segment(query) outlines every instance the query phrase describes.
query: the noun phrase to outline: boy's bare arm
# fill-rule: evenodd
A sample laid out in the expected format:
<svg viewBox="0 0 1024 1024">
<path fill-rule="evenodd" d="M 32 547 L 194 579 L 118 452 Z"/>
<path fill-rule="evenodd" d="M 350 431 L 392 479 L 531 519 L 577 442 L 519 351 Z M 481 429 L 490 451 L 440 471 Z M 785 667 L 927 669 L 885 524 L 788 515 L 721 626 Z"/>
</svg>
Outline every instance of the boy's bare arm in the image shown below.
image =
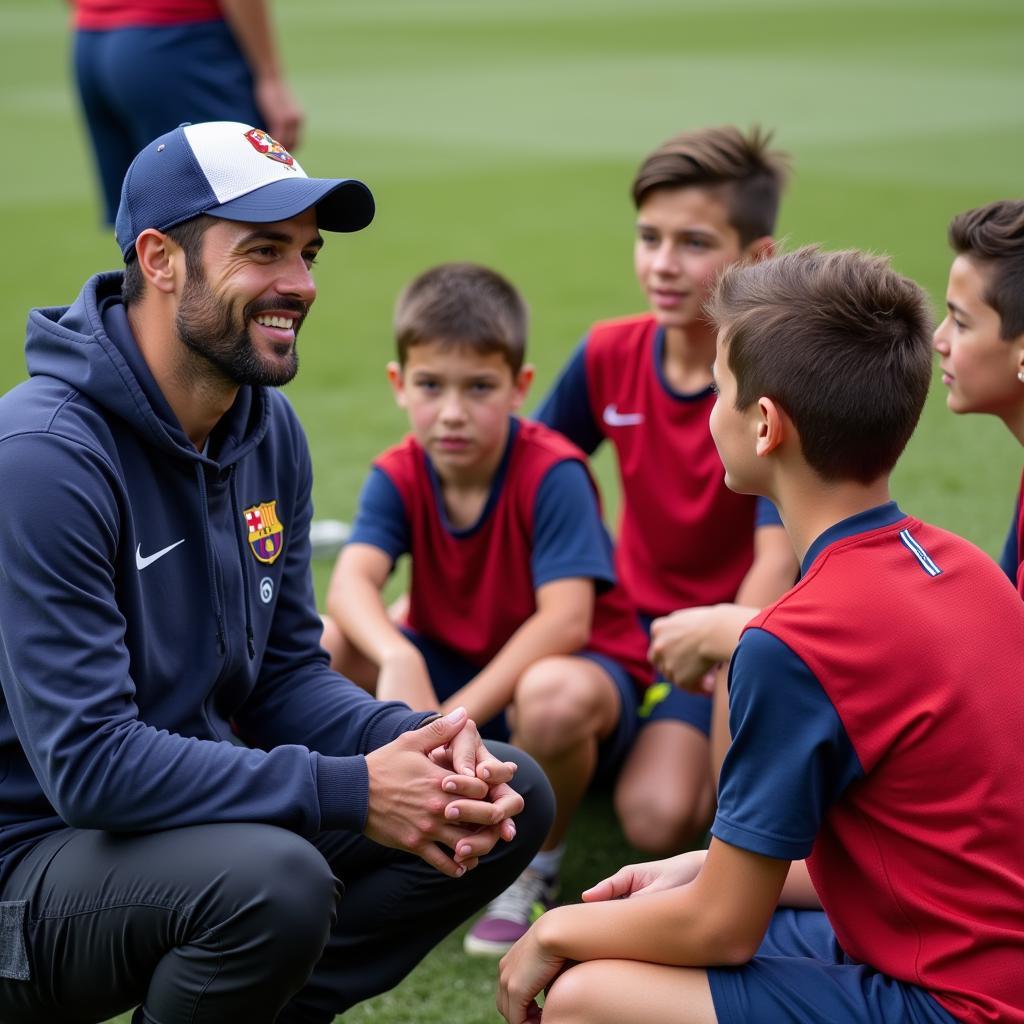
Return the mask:
<svg viewBox="0 0 1024 1024">
<path fill-rule="evenodd" d="M 419 651 L 402 633 L 389 616 L 382 598 L 382 589 L 391 570 L 391 559 L 387 553 L 373 545 L 356 543 L 347 545 L 339 556 L 328 589 L 327 610 L 347 639 L 378 666 L 376 696 L 383 700 L 402 700 L 416 710 L 437 710 L 438 703 L 423 659 Z"/>
<path fill-rule="evenodd" d="M 545 949 L 573 960 L 630 959 L 684 966 L 743 964 L 753 956 L 762 940 L 788 874 L 790 862 L 752 853 L 713 838 L 703 865 L 694 882 L 670 890 L 626 899 L 557 908 L 557 915 L 540 926 L 538 940 Z"/>
<path fill-rule="evenodd" d="M 589 578 L 566 578 L 544 584 L 536 590 L 536 611 L 522 623 L 492 660 L 467 684 L 444 702 L 441 709 L 445 712 L 464 705 L 475 722 L 486 722 L 511 703 L 517 681 L 529 666 L 544 656 L 573 654 L 587 644 L 590 635 L 595 595 L 594 581 Z"/>
<path fill-rule="evenodd" d="M 567 961 L 630 960 L 678 966 L 726 966 L 744 964 L 755 954 L 774 912 L 790 866 L 788 861 L 765 857 L 713 839 L 702 867 L 693 882 L 665 890 L 601 902 L 559 907 L 545 913 L 500 962 L 498 1008 L 508 1020 L 530 1020 L 527 1010 L 536 996 L 557 974 Z M 678 859 L 660 862 L 671 871 Z"/>
</svg>

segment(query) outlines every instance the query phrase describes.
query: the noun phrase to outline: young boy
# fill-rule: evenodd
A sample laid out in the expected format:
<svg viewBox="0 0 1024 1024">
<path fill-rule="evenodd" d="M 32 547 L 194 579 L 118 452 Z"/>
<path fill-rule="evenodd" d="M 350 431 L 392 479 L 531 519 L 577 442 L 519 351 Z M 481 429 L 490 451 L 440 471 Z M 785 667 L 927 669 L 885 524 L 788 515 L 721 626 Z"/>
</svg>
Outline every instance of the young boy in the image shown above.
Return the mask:
<svg viewBox="0 0 1024 1024">
<path fill-rule="evenodd" d="M 947 315 L 934 334 L 934 346 L 939 355 L 949 409 L 957 413 L 989 413 L 1001 419 L 1019 443 L 1024 446 L 1024 200 L 1002 200 L 956 215 L 949 227 L 949 241 L 957 254 L 950 271 L 947 293 Z M 1024 598 L 1024 476 L 1001 563 Z"/>
<path fill-rule="evenodd" d="M 875 256 L 805 250 L 725 274 L 712 309 L 720 328 L 714 374 L 719 393 L 710 424 L 732 489 L 771 497 L 802 560 L 801 582 L 747 625 L 729 674 L 733 744 L 726 758 L 710 849 L 624 869 L 583 895 L 588 904 L 558 908 L 545 915 L 502 961 L 499 1007 L 510 1024 L 536 1019 L 532 1000 L 568 961 L 578 961 L 553 982 L 543 1009 L 544 1024 L 572 1021 L 659 1024 L 751 1021 L 966 1024 L 1024 1022 L 1024 791 L 1020 723 L 1024 718 L 1024 606 L 996 564 L 966 541 L 905 515 L 889 499 L 888 478 L 920 415 L 930 380 L 930 318 L 925 293 Z M 773 910 L 801 887 L 791 862 L 802 859 L 825 912 Z"/>
<path fill-rule="evenodd" d="M 380 699 L 399 699 L 420 710 L 465 707 L 487 736 L 513 737 L 540 760 L 557 794 L 556 821 L 541 852 L 516 883 L 492 904 L 466 937 L 467 952 L 500 955 L 527 930 L 532 914 L 554 901 L 566 827 L 594 772 L 614 769 L 633 739 L 638 698 L 650 680 L 644 634 L 622 589 L 615 585 L 610 541 L 602 524 L 596 489 L 582 453 L 561 435 L 513 416 L 525 398 L 533 370 L 524 364 L 527 311 L 515 288 L 495 272 L 469 263 L 435 267 L 415 279 L 399 298 L 394 319 L 399 360 L 387 366 L 397 403 L 409 414 L 412 435 L 377 459 L 363 490 L 351 539 L 339 557 L 328 595 L 328 613 L 341 635 L 332 663 L 374 689 Z M 390 619 L 380 592 L 398 557 L 411 555 L 412 572 L 407 621 L 401 628 Z"/>
<path fill-rule="evenodd" d="M 746 135 L 731 126 L 682 134 L 668 140 L 642 161 L 631 187 L 636 211 L 635 272 L 649 304 L 649 313 L 593 325 L 534 417 L 563 433 L 590 455 L 606 438 L 615 446 L 621 479 L 621 520 L 615 555 L 619 577 L 647 624 L 676 610 L 736 601 L 759 607 L 778 597 L 794 580 L 797 562 L 772 506 L 728 491 L 707 424 L 714 401 L 710 372 L 715 343 L 714 332 L 702 310 L 712 284 L 724 268 L 739 260 L 758 260 L 772 251 L 774 227 L 788 158 L 768 148 L 770 137 L 755 129 Z M 705 693 L 686 693 L 661 682 L 651 689 L 640 710 L 644 725 L 617 783 L 615 805 L 631 844 L 657 855 L 677 852 L 707 828 L 714 806 L 709 753 L 711 702 Z M 670 618 L 654 626 L 652 658 L 671 661 L 688 625 Z M 717 619 L 718 609 L 707 609 L 700 622 Z"/>
</svg>

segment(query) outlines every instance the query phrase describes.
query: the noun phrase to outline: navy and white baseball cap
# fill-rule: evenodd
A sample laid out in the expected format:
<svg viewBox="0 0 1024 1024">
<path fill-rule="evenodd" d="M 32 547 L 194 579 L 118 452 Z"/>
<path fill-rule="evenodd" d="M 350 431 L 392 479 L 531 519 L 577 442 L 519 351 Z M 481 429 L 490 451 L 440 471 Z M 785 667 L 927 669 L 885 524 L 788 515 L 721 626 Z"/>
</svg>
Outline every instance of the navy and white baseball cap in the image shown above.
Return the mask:
<svg viewBox="0 0 1024 1024">
<path fill-rule="evenodd" d="M 149 227 L 162 231 L 202 214 L 230 220 L 263 223 L 287 220 L 316 205 L 319 229 L 351 233 L 369 225 L 376 209 L 370 189 L 359 180 L 309 178 L 297 161 L 266 132 L 239 122 L 220 121 L 182 125 L 152 141 L 137 155 L 125 175 L 115 226 L 115 237 L 125 259 L 131 258 L 138 235 Z"/>
</svg>

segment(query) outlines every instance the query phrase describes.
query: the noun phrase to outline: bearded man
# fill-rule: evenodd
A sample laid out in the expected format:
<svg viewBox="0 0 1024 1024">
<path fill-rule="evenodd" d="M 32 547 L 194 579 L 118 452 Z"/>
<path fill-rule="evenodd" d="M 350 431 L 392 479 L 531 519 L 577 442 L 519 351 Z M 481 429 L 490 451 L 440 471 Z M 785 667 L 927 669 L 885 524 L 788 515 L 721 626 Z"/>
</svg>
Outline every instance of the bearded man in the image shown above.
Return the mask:
<svg viewBox="0 0 1024 1024">
<path fill-rule="evenodd" d="M 262 131 L 233 121 L 181 126 L 145 147 L 126 174 L 115 230 L 126 271 L 95 275 L 70 307 L 32 310 L 27 331 L 28 380 L 0 399 L 0 474 L 6 498 L 0 538 L 0 1020 L 99 1022 L 135 1006 L 134 1024 L 210 1024 L 230 1021 L 326 1024 L 350 1005 L 395 985 L 434 944 L 518 877 L 546 834 L 552 813 L 551 791 L 535 763 L 510 747 L 486 749 L 462 708 L 443 718 L 376 700 L 328 668 L 309 570 L 311 461 L 298 418 L 278 390 L 297 370 L 296 337 L 316 296 L 312 267 L 326 231 L 358 231 L 373 219 L 373 196 L 355 179 L 310 179 L 287 151 Z"/>
</svg>

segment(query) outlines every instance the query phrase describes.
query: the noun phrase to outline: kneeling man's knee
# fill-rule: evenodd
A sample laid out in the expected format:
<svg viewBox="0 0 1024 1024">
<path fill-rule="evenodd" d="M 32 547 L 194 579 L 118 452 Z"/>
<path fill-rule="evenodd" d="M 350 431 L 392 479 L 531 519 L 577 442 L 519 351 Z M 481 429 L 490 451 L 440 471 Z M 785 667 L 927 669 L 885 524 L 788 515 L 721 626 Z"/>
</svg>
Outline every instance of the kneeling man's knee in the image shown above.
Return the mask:
<svg viewBox="0 0 1024 1024">
<path fill-rule="evenodd" d="M 237 865 L 225 883 L 234 901 L 237 927 L 264 950 L 270 969 L 310 970 L 319 959 L 335 918 L 339 892 L 338 883 L 324 857 L 310 842 L 288 831 L 267 826 L 254 826 L 245 849 L 244 863 Z"/>
</svg>

